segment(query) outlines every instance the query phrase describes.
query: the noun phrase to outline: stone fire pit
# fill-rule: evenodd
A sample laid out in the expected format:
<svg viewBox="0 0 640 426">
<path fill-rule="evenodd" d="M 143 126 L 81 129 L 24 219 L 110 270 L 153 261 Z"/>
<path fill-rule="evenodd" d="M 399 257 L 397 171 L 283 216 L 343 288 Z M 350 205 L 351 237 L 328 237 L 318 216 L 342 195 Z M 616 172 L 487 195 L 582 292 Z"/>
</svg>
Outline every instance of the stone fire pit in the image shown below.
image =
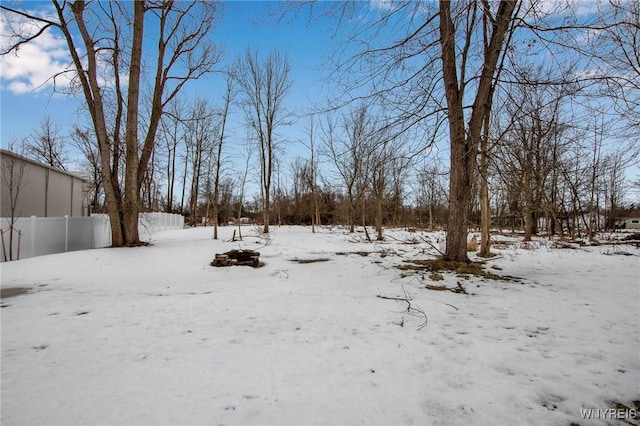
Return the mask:
<svg viewBox="0 0 640 426">
<path fill-rule="evenodd" d="M 252 250 L 232 250 L 227 252 L 215 255 L 215 257 L 211 263 L 211 265 L 216 267 L 231 266 L 238 266 L 243 265 L 255 267 L 261 266 L 259 259 L 260 253 Z"/>
</svg>

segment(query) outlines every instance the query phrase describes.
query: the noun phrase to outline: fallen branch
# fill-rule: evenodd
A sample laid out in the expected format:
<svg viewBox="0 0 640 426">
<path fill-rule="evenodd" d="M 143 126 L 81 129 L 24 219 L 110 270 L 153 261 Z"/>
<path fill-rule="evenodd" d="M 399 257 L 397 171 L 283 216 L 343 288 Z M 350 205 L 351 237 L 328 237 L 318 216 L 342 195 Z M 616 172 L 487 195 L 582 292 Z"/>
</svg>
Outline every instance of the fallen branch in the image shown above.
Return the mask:
<svg viewBox="0 0 640 426">
<path fill-rule="evenodd" d="M 430 284 L 425 285 L 425 288 L 430 290 L 439 291 L 449 291 L 460 294 L 469 294 L 466 290 L 466 288 L 459 282 L 457 282 L 457 287 L 448 287 L 444 285 L 428 285 Z"/>
<path fill-rule="evenodd" d="M 431 242 L 428 238 L 429 237 L 420 236 L 422 240 L 426 243 L 432 248 L 438 252 L 441 256 L 444 256 L 444 253 Z"/>
<path fill-rule="evenodd" d="M 395 297 L 391 297 L 380 295 L 375 296 L 382 299 L 390 300 L 407 301 L 406 298 Z"/>
<path fill-rule="evenodd" d="M 427 289 L 437 291 L 447 291 L 452 289 L 444 285 L 437 285 L 439 286 L 427 284 L 425 287 Z"/>
<path fill-rule="evenodd" d="M 417 316 L 423 316 L 425 321 L 418 327 L 418 331 L 426 326 L 428 322 L 428 318 L 426 314 L 422 309 L 411 304 L 409 295 L 407 294 L 406 290 L 403 285 L 402 287 L 404 294 L 404 298 L 400 297 L 390 297 L 382 295 L 377 295 L 378 298 L 392 300 L 403 301 L 407 303 L 407 312 L 412 315 Z M 404 318 L 402 321 L 402 327 L 404 324 Z"/>
<path fill-rule="evenodd" d="M 257 235 L 247 235 L 246 238 L 255 238 L 256 240 L 255 244 L 262 244 L 257 247 L 258 250 L 270 245 L 272 241 L 272 237 L 271 234 L 265 234 L 263 231 L 256 227 Z M 232 238 L 228 240 L 230 242 L 243 241 L 243 238 L 237 239 L 235 237 L 235 230 Z M 238 243 L 239 250 L 243 250 L 242 245 Z"/>
<path fill-rule="evenodd" d="M 397 241 L 403 244 L 412 245 L 416 245 L 420 243 L 417 238 L 414 237 L 410 239 L 404 240 L 406 239 L 400 239 L 395 237 L 391 235 L 385 235 L 385 237 L 395 241 Z"/>
<path fill-rule="evenodd" d="M 396 238 L 390 235 L 386 237 L 404 244 L 408 244 L 415 245 L 420 243 L 417 238 L 413 238 L 408 240 L 404 240 Z M 431 242 L 428 237 L 422 236 L 420 236 L 420 239 L 442 256 L 444 256 L 444 253 Z"/>
</svg>

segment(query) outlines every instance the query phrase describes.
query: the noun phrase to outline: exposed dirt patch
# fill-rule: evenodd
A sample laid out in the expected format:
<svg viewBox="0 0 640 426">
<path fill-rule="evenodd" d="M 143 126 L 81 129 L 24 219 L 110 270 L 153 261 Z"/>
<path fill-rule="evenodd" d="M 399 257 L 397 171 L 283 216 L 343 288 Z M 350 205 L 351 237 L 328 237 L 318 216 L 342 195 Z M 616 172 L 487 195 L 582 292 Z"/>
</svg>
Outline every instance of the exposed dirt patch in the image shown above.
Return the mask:
<svg viewBox="0 0 640 426">
<path fill-rule="evenodd" d="M 345 256 L 351 254 L 355 254 L 359 255 L 363 257 L 367 257 L 368 255 L 372 253 L 373 252 L 361 251 L 354 251 L 350 252 L 336 252 L 336 256 L 337 255 Z"/>
<path fill-rule="evenodd" d="M 632 411 L 630 410 L 640 411 L 640 400 L 634 400 L 627 403 L 627 404 L 617 401 L 612 401 L 610 402 L 610 406 L 612 406 L 617 410 Z"/>
<path fill-rule="evenodd" d="M 125 244 L 124 247 L 132 248 L 139 247 L 147 247 L 153 245 L 149 242 L 140 241 L 140 242 Z"/>
<path fill-rule="evenodd" d="M 460 294 L 469 294 L 464 286 L 459 282 L 458 282 L 456 287 L 449 287 L 445 285 L 426 285 L 425 288 L 429 290 L 440 291 L 449 291 Z M 475 295 L 475 293 L 471 293 L 471 295 Z"/>
<path fill-rule="evenodd" d="M 327 262 L 331 260 L 332 259 L 326 258 L 306 259 L 299 259 L 295 258 L 297 259 L 292 259 L 289 261 L 295 262 L 301 264 L 306 264 L 320 262 Z"/>
<path fill-rule="evenodd" d="M 401 270 L 427 271 L 432 273 L 430 277 L 443 272 L 451 272 L 456 273 L 459 278 L 468 278 L 471 276 L 476 276 L 488 279 L 510 281 L 516 281 L 521 280 L 517 277 L 506 275 L 499 275 L 484 269 L 484 263 L 478 262 L 457 262 L 445 261 L 440 258 L 434 259 L 420 259 L 404 260 L 404 264 L 398 265 L 397 268 Z"/>
<path fill-rule="evenodd" d="M 432 272 L 429 276 L 429 278 L 433 281 L 439 281 L 444 280 L 444 277 L 438 272 Z"/>
<path fill-rule="evenodd" d="M 496 241 L 492 240 L 491 243 L 491 247 L 492 249 L 503 250 L 509 249 L 520 243 L 519 241 L 507 240 L 498 240 Z"/>
<path fill-rule="evenodd" d="M 27 293 L 32 288 L 22 287 L 14 287 L 12 288 L 4 288 L 0 289 L 0 299 L 4 299 L 16 296 Z"/>
</svg>

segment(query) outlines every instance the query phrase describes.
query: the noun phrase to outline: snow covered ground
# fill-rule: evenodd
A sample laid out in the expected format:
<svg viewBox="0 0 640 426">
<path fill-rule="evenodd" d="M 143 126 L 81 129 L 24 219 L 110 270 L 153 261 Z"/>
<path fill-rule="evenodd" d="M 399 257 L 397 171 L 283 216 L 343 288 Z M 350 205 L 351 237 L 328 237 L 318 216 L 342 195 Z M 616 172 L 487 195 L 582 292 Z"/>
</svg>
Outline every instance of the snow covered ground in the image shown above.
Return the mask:
<svg viewBox="0 0 640 426">
<path fill-rule="evenodd" d="M 385 243 L 364 243 L 362 234 L 349 235 L 342 230 L 324 228 L 315 234 L 303 227 L 273 227 L 270 244 L 251 236 L 240 242 L 228 242 L 233 228 L 221 228 L 222 240 L 212 241 L 210 227 L 156 233 L 151 247 L 84 251 L 40 257 L 2 264 L 2 289 L 26 287 L 28 292 L 2 299 L 1 425 L 246 425 L 330 424 L 335 425 L 394 425 L 639 424 L 633 401 L 640 400 L 640 248 L 606 246 L 559 250 L 543 239 L 527 247 L 512 238 L 495 250 L 500 256 L 487 262 L 487 271 L 520 277 L 522 281 L 498 281 L 443 272 L 444 281 L 432 281 L 427 273 L 397 270 L 404 259 L 429 258 L 436 251 L 424 241 L 426 234 L 388 230 Z M 260 250 L 264 268 L 209 266 L 214 254 L 237 248 Z M 428 290 L 425 284 L 456 286 L 459 281 L 470 294 Z M 416 311 L 408 312 L 405 298 L 427 315 L 428 321 Z M 436 249 L 443 234 L 428 234 Z M 294 259 L 325 259 L 314 263 L 294 263 Z M 406 244 L 412 238 L 422 244 Z M 243 232 L 257 234 L 252 227 Z"/>
</svg>

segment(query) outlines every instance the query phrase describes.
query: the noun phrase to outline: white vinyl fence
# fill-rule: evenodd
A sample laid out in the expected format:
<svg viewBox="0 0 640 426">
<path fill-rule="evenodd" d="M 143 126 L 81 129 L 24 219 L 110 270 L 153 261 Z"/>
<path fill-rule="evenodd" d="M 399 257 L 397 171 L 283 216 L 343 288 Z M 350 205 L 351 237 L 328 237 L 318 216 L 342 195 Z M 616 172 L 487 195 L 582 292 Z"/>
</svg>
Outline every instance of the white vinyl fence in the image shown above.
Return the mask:
<svg viewBox="0 0 640 426">
<path fill-rule="evenodd" d="M 2 229 L 2 244 L 1 261 L 14 260 L 43 255 L 78 250 L 106 247 L 111 246 L 111 234 L 109 215 L 97 214 L 87 217 L 35 217 L 17 218 L 12 231 L 10 227 L 11 222 L 10 218 L 0 218 L 0 225 Z M 140 213 L 139 230 L 141 240 L 150 241 L 152 234 L 158 231 L 174 229 L 182 229 L 184 225 L 184 216 L 165 213 Z"/>
</svg>

